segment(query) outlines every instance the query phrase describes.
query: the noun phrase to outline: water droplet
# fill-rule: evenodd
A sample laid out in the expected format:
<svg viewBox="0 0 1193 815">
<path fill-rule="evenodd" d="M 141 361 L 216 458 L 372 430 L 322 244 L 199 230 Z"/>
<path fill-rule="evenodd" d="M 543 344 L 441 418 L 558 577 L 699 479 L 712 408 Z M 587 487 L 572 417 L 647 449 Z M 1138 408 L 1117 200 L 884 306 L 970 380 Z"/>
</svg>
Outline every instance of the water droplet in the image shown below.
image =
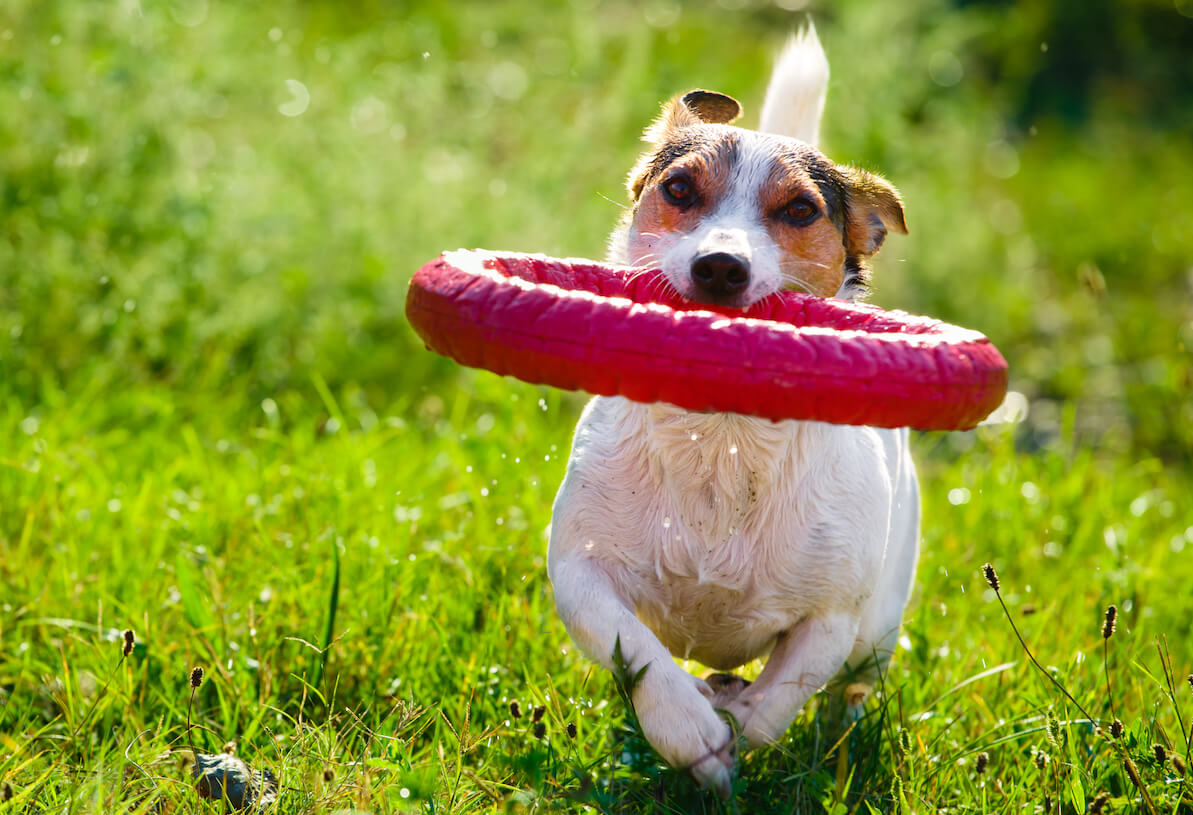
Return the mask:
<svg viewBox="0 0 1193 815">
<path fill-rule="evenodd" d="M 278 106 L 278 110 L 282 115 L 293 118 L 302 115 L 308 109 L 311 99 L 308 89 L 303 83 L 295 79 L 286 79 L 285 84 L 292 98 Z"/>
</svg>

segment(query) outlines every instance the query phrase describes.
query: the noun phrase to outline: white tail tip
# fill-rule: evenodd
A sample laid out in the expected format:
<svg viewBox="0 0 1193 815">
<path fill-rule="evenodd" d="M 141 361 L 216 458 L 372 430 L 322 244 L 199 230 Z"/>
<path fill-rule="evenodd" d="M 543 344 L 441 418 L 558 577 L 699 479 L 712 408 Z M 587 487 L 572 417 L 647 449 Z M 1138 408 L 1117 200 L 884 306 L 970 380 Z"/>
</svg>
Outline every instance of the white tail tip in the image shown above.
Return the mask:
<svg viewBox="0 0 1193 815">
<path fill-rule="evenodd" d="M 760 131 L 796 138 L 814 146 L 818 144 L 820 123 L 825 101 L 829 76 L 828 60 L 811 22 L 807 26 L 790 38 L 776 61 L 763 106 L 759 126 Z"/>
</svg>

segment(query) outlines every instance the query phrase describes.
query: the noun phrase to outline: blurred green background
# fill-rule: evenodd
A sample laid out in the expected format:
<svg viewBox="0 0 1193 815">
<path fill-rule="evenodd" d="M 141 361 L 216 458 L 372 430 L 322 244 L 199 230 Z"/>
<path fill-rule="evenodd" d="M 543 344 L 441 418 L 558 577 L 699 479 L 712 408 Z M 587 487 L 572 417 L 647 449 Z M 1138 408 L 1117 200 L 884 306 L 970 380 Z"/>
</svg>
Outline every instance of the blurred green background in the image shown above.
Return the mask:
<svg viewBox="0 0 1193 815">
<path fill-rule="evenodd" d="M 1153 637 L 1169 636 L 1183 677 L 1191 628 L 1193 443 L 1193 0 L 996 0 L 628 2 L 284 2 L 3 0 L 0 20 L 0 785 L 48 811 L 127 811 L 196 811 L 175 763 L 193 700 L 200 750 L 237 738 L 244 756 L 273 765 L 288 790 L 287 812 L 364 809 L 446 811 L 479 811 L 581 791 L 647 809 L 667 795 L 675 812 L 693 791 L 634 743 L 610 677 L 567 643 L 544 570 L 545 529 L 581 398 L 464 369 L 425 351 L 402 316 L 408 278 L 421 263 L 458 246 L 598 257 L 627 200 L 623 181 L 662 99 L 698 86 L 736 95 L 754 123 L 774 53 L 810 14 L 833 65 L 823 144 L 830 157 L 883 173 L 904 193 L 911 236 L 892 236 L 876 260 L 876 304 L 928 314 L 986 332 L 1004 353 L 1030 413 L 1015 427 L 916 436 L 926 517 L 917 586 L 888 690 L 852 747 L 858 794 L 889 812 L 895 776 L 918 804 L 987 811 L 985 778 L 971 774 L 973 752 L 987 749 L 1008 807 L 1032 807 L 1063 764 L 1074 812 L 1085 810 L 1071 783 L 1135 795 L 1100 736 L 1074 729 L 1065 754 L 1040 733 L 1044 710 L 1072 714 L 1027 663 L 978 571 L 987 559 L 999 566 L 1007 601 L 1042 656 L 1102 718 L 1122 715 L 1139 762 L 1177 725 L 1154 664 Z M 754 752 L 743 761 L 741 811 L 789 810 L 845 795 L 810 706 L 790 732 L 790 749 Z M 1103 609 L 1113 601 L 1122 611 L 1112 664 L 1118 698 L 1109 707 L 1094 665 Z M 510 699 L 549 707 L 547 740 L 508 718 Z M 1155 795 L 1173 797 L 1176 784 L 1155 761 L 1142 767 Z M 137 629 L 138 651 L 112 669 L 122 627 Z M 913 752 L 879 732 L 892 710 Z M 191 700 L 185 674 L 198 663 L 210 673 Z M 1052 751 L 1051 777 L 1037 772 L 1030 750 Z M 137 785 L 124 774 L 132 760 L 150 768 Z"/>
<path fill-rule="evenodd" d="M 396 3 L 45 2 L 7 0 L 0 16 L 0 390 L 35 415 L 50 393 L 103 400 L 143 387 L 165 394 L 183 414 L 201 414 L 208 393 L 241 393 L 246 412 L 320 375 L 333 390 L 348 387 L 378 410 L 474 377 L 424 353 L 402 319 L 409 273 L 441 250 L 465 245 L 597 257 L 625 199 L 623 176 L 641 147 L 638 136 L 662 99 L 691 87 L 709 86 L 740 97 L 754 121 L 773 52 L 809 11 L 819 27 L 834 70 L 823 141 L 830 157 L 885 173 L 904 193 L 912 235 L 891 240 L 878 259 L 876 303 L 935 315 L 988 333 L 1010 361 L 1013 386 L 1031 401 L 1021 439 L 1034 446 L 1054 442 L 1068 404 L 1078 433 L 1104 447 L 1144 450 L 1182 461 L 1193 446 L 1193 297 L 1193 137 L 1193 7 L 1188 0 L 827 2 L 615 3 Z"/>
</svg>

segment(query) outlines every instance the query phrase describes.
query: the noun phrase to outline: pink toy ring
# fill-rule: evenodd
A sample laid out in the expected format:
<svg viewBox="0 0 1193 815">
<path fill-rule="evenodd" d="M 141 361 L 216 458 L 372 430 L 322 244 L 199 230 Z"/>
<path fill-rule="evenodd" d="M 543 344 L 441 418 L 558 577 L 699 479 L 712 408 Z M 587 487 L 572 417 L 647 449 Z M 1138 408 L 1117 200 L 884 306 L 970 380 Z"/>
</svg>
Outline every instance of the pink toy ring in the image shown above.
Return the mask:
<svg viewBox="0 0 1193 815">
<path fill-rule="evenodd" d="M 1007 389 L 1007 362 L 981 333 L 922 317 L 788 291 L 769 296 L 745 310 L 720 309 L 683 300 L 663 285 L 658 273 L 577 259 L 561 260 L 538 255 L 461 250 L 447 253 L 422 267 L 411 281 L 406 308 L 408 319 L 429 348 L 464 364 L 536 383 L 647 402 L 666 401 L 690 410 L 742 413 L 776 420 L 801 419 L 846 424 L 945 430 L 972 428 L 999 405 Z"/>
</svg>

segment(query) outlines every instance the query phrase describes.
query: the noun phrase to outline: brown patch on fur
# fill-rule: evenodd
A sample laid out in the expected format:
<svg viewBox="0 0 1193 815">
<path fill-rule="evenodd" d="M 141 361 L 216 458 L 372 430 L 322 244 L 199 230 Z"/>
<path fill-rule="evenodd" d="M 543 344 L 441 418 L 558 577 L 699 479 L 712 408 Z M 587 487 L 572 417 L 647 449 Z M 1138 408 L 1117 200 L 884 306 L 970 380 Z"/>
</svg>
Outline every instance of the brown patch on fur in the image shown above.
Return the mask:
<svg viewBox="0 0 1193 815">
<path fill-rule="evenodd" d="M 729 123 L 741 114 L 740 104 L 732 97 L 712 91 L 694 90 L 682 96 L 675 97 L 663 105 L 661 115 L 644 131 L 643 140 L 659 147 L 656 151 L 642 156 L 628 175 L 627 185 L 633 200 L 637 200 L 644 186 L 676 157 L 705 145 L 713 134 L 698 132 L 700 125 Z"/>
<path fill-rule="evenodd" d="M 686 129 L 675 138 L 664 143 L 655 151 L 643 155 L 630 173 L 629 188 L 632 198 L 644 205 L 643 191 L 651 184 L 681 173 L 692 183 L 697 201 L 682 212 L 687 213 L 706 211 L 709 204 L 723 196 L 739 146 L 739 139 L 731 127 L 706 125 Z M 656 186 L 649 190 L 665 206 L 678 209 L 666 201 Z"/>
<path fill-rule="evenodd" d="M 846 248 L 850 254 L 868 257 L 876 253 L 882 245 L 888 229 L 906 235 L 907 229 L 902 201 L 898 191 L 884 178 L 857 168 L 838 166 L 837 170 L 846 184 L 849 204 L 846 225 Z"/>
<path fill-rule="evenodd" d="M 822 216 L 806 226 L 795 226 L 773 219 L 767 220 L 767 230 L 783 255 L 780 261 L 785 287 L 808 292 L 823 297 L 833 297 L 839 290 L 844 280 L 844 263 L 846 254 L 840 234 L 828 219 Z"/>
<path fill-rule="evenodd" d="M 653 170 L 650 156 L 644 157 L 647 169 L 640 173 L 634 183 L 638 192 L 638 203 L 634 217 L 635 230 L 640 234 L 684 232 L 694 229 L 700 218 L 704 216 L 726 192 L 733 165 L 736 160 L 738 141 L 726 135 L 719 139 L 713 136 L 701 142 L 700 146 Z M 677 206 L 666 199 L 661 187 L 661 182 L 681 174 L 693 186 L 693 203 L 685 207 Z M 662 154 L 667 150 L 665 145 L 655 156 Z"/>
<path fill-rule="evenodd" d="M 776 158 L 774 168 L 760 192 L 761 211 L 769 215 L 780 212 L 792 200 L 801 196 L 813 203 L 822 214 L 812 222 L 802 226 L 789 223 L 777 217 L 767 217 L 766 222 L 767 231 L 782 253 L 781 270 L 785 278 L 784 287 L 804 291 L 824 297 L 831 297 L 838 292 L 844 280 L 845 248 L 842 235 L 829 216 L 829 207 L 819 187 L 808 172 L 801 155 L 782 155 Z M 790 279 L 795 277 L 805 286 Z"/>
</svg>

